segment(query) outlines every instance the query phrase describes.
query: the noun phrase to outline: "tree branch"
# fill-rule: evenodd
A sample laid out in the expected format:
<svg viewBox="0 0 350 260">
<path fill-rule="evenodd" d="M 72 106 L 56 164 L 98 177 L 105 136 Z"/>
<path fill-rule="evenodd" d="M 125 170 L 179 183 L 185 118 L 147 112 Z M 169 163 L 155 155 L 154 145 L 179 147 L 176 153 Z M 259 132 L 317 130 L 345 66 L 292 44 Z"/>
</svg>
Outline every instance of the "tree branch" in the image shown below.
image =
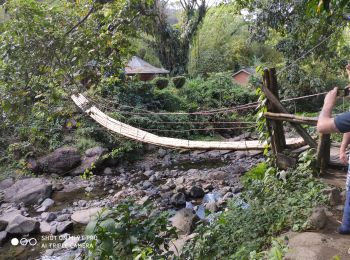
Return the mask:
<svg viewBox="0 0 350 260">
<path fill-rule="evenodd" d="M 76 24 L 67 32 L 66 33 L 65 35 L 67 36 L 68 35 L 76 29 L 87 20 L 90 15 L 92 14 L 95 9 L 94 6 L 92 6 L 89 11 L 83 19 L 82 19 Z"/>
</svg>

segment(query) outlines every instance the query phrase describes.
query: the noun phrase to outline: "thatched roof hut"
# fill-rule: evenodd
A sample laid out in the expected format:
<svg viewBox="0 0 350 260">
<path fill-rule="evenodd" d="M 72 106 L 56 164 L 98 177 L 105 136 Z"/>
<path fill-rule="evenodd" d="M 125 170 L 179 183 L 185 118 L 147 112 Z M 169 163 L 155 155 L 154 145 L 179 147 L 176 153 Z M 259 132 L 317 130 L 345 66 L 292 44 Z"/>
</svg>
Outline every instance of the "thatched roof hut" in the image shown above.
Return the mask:
<svg viewBox="0 0 350 260">
<path fill-rule="evenodd" d="M 161 74 L 167 74 L 170 72 L 169 71 L 163 68 L 158 68 L 150 64 L 138 57 L 134 56 L 133 56 L 131 60 L 129 61 L 127 66 L 125 69 L 125 74 L 128 75 L 132 76 L 136 75 L 140 75 L 140 79 L 145 81 L 153 79 L 156 75 Z"/>
</svg>

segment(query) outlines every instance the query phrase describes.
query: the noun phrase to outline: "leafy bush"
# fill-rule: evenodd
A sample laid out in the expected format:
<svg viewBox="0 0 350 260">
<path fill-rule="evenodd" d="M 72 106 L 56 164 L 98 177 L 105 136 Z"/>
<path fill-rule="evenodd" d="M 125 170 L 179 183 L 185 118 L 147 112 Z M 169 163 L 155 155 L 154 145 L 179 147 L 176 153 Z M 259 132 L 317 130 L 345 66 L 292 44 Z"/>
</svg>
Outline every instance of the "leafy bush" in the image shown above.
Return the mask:
<svg viewBox="0 0 350 260">
<path fill-rule="evenodd" d="M 186 82 L 186 78 L 183 76 L 176 76 L 178 77 L 174 77 L 173 76 L 172 81 L 175 87 L 179 89 L 183 87 Z"/>
<path fill-rule="evenodd" d="M 163 77 L 157 77 L 152 81 L 159 89 L 163 89 L 167 87 L 169 82 L 169 80 L 167 78 Z"/>
<path fill-rule="evenodd" d="M 168 214 L 164 212 L 160 213 L 152 214 L 153 207 L 148 203 L 142 205 L 138 205 L 131 202 L 123 202 L 108 212 L 101 213 L 97 220 L 91 221 L 86 228 L 85 234 L 90 235 L 96 235 L 97 239 L 90 241 L 88 256 L 89 259 L 165 259 L 173 254 L 167 251 L 170 239 L 176 238 L 175 229 L 168 226 Z"/>
<path fill-rule="evenodd" d="M 325 203 L 326 199 L 321 191 L 325 186 L 314 178 L 308 164 L 301 163 L 297 169 L 282 172 L 276 175 L 273 170 L 265 174 L 263 179 L 255 177 L 252 173 L 255 172 L 261 172 L 262 165 L 250 173 L 254 176 L 250 181 L 246 182 L 245 190 L 240 197 L 236 197 L 229 203 L 228 210 L 222 214 L 216 222 L 208 226 L 202 225 L 196 230 L 199 234 L 186 248 L 183 256 L 193 259 L 249 259 L 251 252 L 258 252 L 271 243 L 271 238 L 280 234 L 281 231 L 290 228 L 296 231 L 303 229 L 307 218 L 314 207 L 319 205 Z"/>
</svg>

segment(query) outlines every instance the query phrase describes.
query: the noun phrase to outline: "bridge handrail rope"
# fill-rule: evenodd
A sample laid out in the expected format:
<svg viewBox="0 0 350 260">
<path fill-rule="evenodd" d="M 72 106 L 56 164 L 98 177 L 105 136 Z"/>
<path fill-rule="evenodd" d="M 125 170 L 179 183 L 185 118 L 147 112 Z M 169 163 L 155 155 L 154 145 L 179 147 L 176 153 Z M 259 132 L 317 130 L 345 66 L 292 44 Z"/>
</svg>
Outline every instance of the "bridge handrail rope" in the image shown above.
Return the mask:
<svg viewBox="0 0 350 260">
<path fill-rule="evenodd" d="M 203 149 L 208 150 L 212 149 L 225 150 L 251 150 L 264 149 L 265 143 L 258 141 L 197 141 L 159 136 L 134 127 L 121 122 L 112 118 L 105 114 L 95 106 L 90 103 L 81 93 L 77 95 L 72 95 L 71 97 L 78 107 L 80 108 L 98 123 L 110 130 L 125 137 L 138 141 L 155 145 L 173 148 L 196 149 Z M 288 140 L 289 144 L 301 143 L 301 138 L 293 138 Z"/>
</svg>

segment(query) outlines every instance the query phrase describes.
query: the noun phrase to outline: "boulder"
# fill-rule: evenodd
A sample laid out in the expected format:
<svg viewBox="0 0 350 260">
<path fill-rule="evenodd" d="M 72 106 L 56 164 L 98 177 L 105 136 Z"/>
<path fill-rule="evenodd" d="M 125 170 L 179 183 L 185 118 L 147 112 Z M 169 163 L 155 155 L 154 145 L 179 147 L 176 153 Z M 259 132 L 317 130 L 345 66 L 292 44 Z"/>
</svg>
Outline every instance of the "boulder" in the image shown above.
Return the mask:
<svg viewBox="0 0 350 260">
<path fill-rule="evenodd" d="M 311 215 L 307 221 L 308 224 L 310 228 L 314 229 L 319 230 L 324 228 L 327 222 L 327 218 L 328 219 L 324 208 L 319 207 L 314 209 Z"/>
<path fill-rule="evenodd" d="M 56 219 L 57 217 L 55 213 L 51 212 L 45 212 L 41 214 L 41 217 L 44 221 L 49 222 L 50 222 Z"/>
<path fill-rule="evenodd" d="M 102 160 L 102 156 L 109 151 L 105 148 L 99 146 L 97 147 L 91 148 L 85 151 L 85 154 L 81 161 L 81 165 L 72 171 L 72 172 L 69 174 L 74 176 L 83 174 L 86 170 L 91 169 L 93 165 L 93 167 L 97 167 L 101 166 Z"/>
<path fill-rule="evenodd" d="M 40 233 L 50 233 L 51 227 L 51 226 L 48 222 L 44 221 L 45 222 L 40 222 Z"/>
<path fill-rule="evenodd" d="M 63 222 L 62 222 L 57 225 L 57 229 L 58 233 L 62 233 L 73 228 L 73 222 L 69 221 L 65 221 Z"/>
<path fill-rule="evenodd" d="M 1 245 L 6 242 L 7 238 L 7 232 L 5 231 L 1 231 L 0 234 L 0 245 Z"/>
<path fill-rule="evenodd" d="M 211 180 L 219 180 L 219 181 L 223 180 L 227 180 L 229 176 L 230 175 L 226 172 L 222 171 L 213 171 L 208 174 L 208 179 Z"/>
<path fill-rule="evenodd" d="M 15 209 L 11 209 L 13 210 L 3 213 L 0 217 L 0 221 L 2 221 L 7 223 L 11 221 L 13 219 L 18 215 L 22 215 L 22 214 L 21 210 Z"/>
<path fill-rule="evenodd" d="M 97 207 L 95 208 L 91 208 L 74 212 L 71 217 L 72 220 L 77 223 L 84 224 L 88 224 L 93 216 L 97 214 L 102 208 Z"/>
<path fill-rule="evenodd" d="M 197 215 L 194 213 L 192 209 L 186 208 L 180 209 L 182 210 L 177 211 L 175 215 L 170 219 L 172 223 L 172 224 L 179 232 L 180 233 L 185 234 L 189 234 L 194 230 L 195 226 L 199 219 Z"/>
<path fill-rule="evenodd" d="M 60 222 L 68 220 L 70 220 L 71 216 L 70 214 L 64 214 L 57 216 L 56 221 Z"/>
<path fill-rule="evenodd" d="M 32 204 L 36 203 L 40 200 L 46 199 L 51 196 L 52 190 L 52 184 L 47 180 L 43 178 L 28 178 L 19 180 L 14 184 L 10 187 L 4 190 L 4 200 L 7 202 L 15 202 L 19 203 L 22 202 L 25 204 Z"/>
<path fill-rule="evenodd" d="M 86 157 L 90 157 L 101 156 L 107 153 L 108 151 L 108 149 L 98 146 L 91 148 L 85 151 L 85 155 Z"/>
<path fill-rule="evenodd" d="M 54 200 L 50 199 L 51 198 L 46 198 L 41 204 L 39 208 L 38 207 L 36 211 L 39 212 L 44 212 L 48 210 L 48 208 L 54 204 Z"/>
<path fill-rule="evenodd" d="M 0 190 L 3 190 L 8 188 L 14 184 L 14 180 L 11 178 L 7 178 L 9 179 L 6 179 L 0 182 Z"/>
<path fill-rule="evenodd" d="M 17 235 L 28 234 L 36 233 L 39 229 L 40 227 L 40 223 L 34 219 L 22 216 L 23 215 L 17 215 L 13 220 L 9 222 L 5 232 L 7 232 L 13 235 Z"/>
<path fill-rule="evenodd" d="M 184 193 L 180 192 L 175 194 L 171 197 L 170 202 L 171 204 L 177 207 L 181 207 L 186 205 L 186 197 Z"/>
<path fill-rule="evenodd" d="M 336 188 L 326 188 L 328 189 L 324 189 L 323 192 L 326 196 L 327 195 L 329 203 L 331 206 L 335 206 L 341 204 L 342 204 L 342 195 L 340 191 Z"/>
<path fill-rule="evenodd" d="M 205 205 L 205 209 L 211 212 L 211 213 L 215 213 L 218 209 L 218 207 L 216 203 L 217 202 L 210 202 Z"/>
<path fill-rule="evenodd" d="M 58 149 L 46 156 L 39 159 L 37 163 L 37 168 L 39 172 L 51 173 L 55 173 L 61 175 L 63 175 L 67 173 L 71 170 L 78 166 L 81 160 L 81 157 L 77 149 L 73 147 L 63 147 Z"/>
<path fill-rule="evenodd" d="M 205 194 L 204 191 L 201 187 L 197 186 L 192 186 L 189 191 L 189 195 L 194 198 L 202 198 L 204 195 Z"/>
</svg>

